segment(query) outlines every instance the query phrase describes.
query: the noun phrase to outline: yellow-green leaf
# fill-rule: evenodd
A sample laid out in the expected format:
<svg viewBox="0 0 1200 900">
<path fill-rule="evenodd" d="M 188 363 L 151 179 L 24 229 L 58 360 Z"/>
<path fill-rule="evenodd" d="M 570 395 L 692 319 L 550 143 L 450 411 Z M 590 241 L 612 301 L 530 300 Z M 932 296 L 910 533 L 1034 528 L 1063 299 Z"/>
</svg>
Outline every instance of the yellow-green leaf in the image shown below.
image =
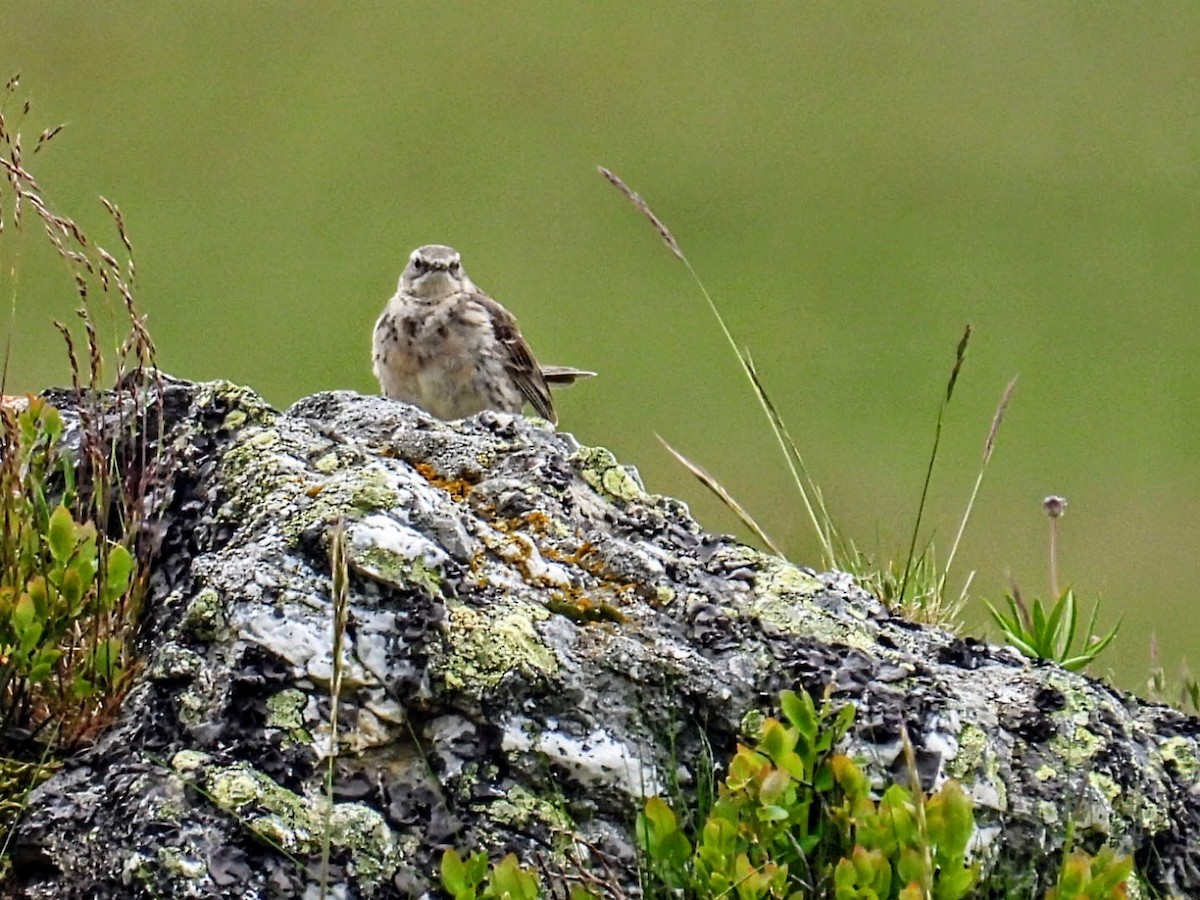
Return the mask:
<svg viewBox="0 0 1200 900">
<path fill-rule="evenodd" d="M 70 512 L 61 504 L 53 513 L 50 518 L 47 536 L 51 554 L 55 561 L 62 563 L 69 559 L 77 545 L 75 524 Z"/>
</svg>

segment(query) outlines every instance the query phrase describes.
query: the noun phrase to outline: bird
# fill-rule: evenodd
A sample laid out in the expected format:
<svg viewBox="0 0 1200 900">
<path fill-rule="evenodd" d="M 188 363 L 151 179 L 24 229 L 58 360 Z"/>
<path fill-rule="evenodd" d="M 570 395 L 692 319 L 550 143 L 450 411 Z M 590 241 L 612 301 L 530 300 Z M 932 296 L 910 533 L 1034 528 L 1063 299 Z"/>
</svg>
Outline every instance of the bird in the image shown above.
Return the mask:
<svg viewBox="0 0 1200 900">
<path fill-rule="evenodd" d="M 540 365 L 521 333 L 515 316 L 475 285 L 464 270 L 459 252 L 447 245 L 429 244 L 412 251 L 397 288 L 377 321 L 373 332 L 373 369 L 385 397 L 411 403 L 444 420 L 459 419 L 487 409 L 520 413 L 528 403 L 541 418 L 558 423 L 549 386 L 570 384 L 581 378 L 594 377 L 594 372 L 562 366 Z"/>
</svg>

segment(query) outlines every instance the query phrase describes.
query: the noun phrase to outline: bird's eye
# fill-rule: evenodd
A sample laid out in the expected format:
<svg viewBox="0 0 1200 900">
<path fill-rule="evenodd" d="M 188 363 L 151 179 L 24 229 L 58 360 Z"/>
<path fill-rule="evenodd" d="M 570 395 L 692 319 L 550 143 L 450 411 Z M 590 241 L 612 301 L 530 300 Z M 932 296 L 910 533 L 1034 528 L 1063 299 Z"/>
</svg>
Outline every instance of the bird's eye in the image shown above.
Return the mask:
<svg viewBox="0 0 1200 900">
<path fill-rule="evenodd" d="M 424 259 L 420 257 L 413 257 L 410 263 L 414 272 L 418 274 L 422 273 L 427 269 L 427 265 Z"/>
<path fill-rule="evenodd" d="M 450 262 L 449 271 L 457 273 L 460 269 L 460 263 L 457 259 Z"/>
</svg>

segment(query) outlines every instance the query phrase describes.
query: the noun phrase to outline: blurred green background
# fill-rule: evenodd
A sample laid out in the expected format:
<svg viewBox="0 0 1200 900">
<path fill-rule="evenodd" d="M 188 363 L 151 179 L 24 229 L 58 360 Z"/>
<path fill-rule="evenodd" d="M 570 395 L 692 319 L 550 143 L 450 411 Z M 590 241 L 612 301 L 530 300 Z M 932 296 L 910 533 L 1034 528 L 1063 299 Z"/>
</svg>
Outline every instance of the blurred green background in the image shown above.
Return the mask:
<svg viewBox="0 0 1200 900">
<path fill-rule="evenodd" d="M 168 372 L 249 383 L 279 406 L 322 388 L 370 390 L 369 332 L 412 247 L 438 241 L 459 247 L 473 279 L 512 309 L 542 361 L 596 368 L 603 377 L 559 395 L 563 427 L 637 465 L 651 490 L 682 496 L 711 530 L 736 530 L 736 521 L 658 447 L 656 431 L 712 471 L 800 562 L 817 562 L 817 548 L 765 422 L 700 295 L 645 222 L 594 171 L 598 163 L 618 171 L 668 223 L 761 369 L 844 531 L 886 559 L 906 548 L 939 402 L 964 323 L 976 332 L 949 417 L 928 522 L 940 549 L 949 548 L 1000 392 L 1014 374 L 1021 379 L 960 558 L 959 576 L 977 568 L 973 594 L 999 600 L 1011 571 L 1027 596 L 1047 592 L 1045 494 L 1065 494 L 1062 572 L 1087 598 L 1102 597 L 1105 626 L 1124 614 L 1123 635 L 1095 669 L 1140 690 L 1154 633 L 1168 671 L 1196 652 L 1200 607 L 1192 598 L 1200 533 L 1196 414 L 1200 255 L 1200 4 L 1048 3 L 700 3 L 506 4 L 205 2 L 181 3 L 0 2 L 0 74 L 22 73 L 22 95 L 34 98 L 26 138 L 63 121 L 68 127 L 32 163 L 53 205 L 95 234 L 108 233 L 99 193 L 122 206 L 137 249 L 140 296 Z M 4 295 L 18 298 L 9 393 L 65 382 L 68 368 L 52 319 L 71 316 L 74 287 L 44 242 L 5 241 Z M 985 620 L 977 599 L 967 617 L 981 631 Z"/>
</svg>

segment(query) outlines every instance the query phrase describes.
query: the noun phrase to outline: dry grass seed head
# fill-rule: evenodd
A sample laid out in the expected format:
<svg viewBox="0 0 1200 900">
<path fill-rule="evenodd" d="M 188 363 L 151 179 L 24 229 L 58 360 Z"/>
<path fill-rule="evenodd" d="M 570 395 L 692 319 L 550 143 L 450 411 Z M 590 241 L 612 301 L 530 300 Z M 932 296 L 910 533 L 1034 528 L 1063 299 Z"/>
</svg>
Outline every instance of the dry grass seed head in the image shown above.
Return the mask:
<svg viewBox="0 0 1200 900">
<path fill-rule="evenodd" d="M 651 224 L 671 251 L 681 260 L 686 259 L 679 244 L 664 222 L 655 214 L 641 196 L 635 192 L 615 173 L 603 166 L 599 166 L 598 170 L 606 180 L 622 193 L 629 201 Z"/>
</svg>

